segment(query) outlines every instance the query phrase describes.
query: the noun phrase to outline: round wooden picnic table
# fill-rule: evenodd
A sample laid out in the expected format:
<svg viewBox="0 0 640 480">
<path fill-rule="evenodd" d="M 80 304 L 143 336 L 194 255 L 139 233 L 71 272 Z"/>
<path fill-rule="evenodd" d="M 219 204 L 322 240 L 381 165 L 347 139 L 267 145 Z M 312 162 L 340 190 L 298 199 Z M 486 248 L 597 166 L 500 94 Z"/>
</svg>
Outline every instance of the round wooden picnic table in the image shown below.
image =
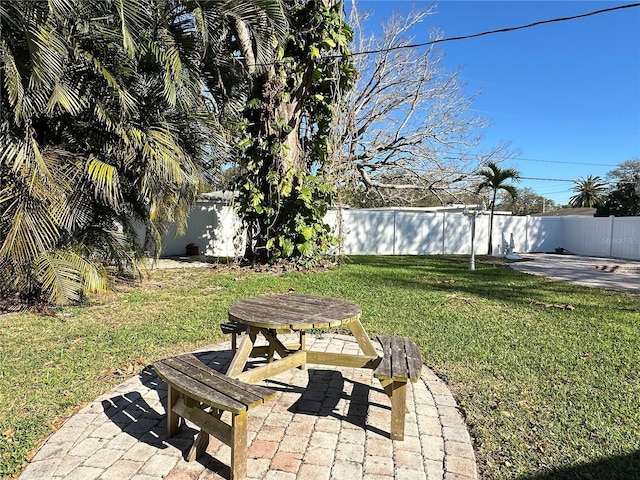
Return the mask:
<svg viewBox="0 0 640 480">
<path fill-rule="evenodd" d="M 372 365 L 379 357 L 360 321 L 362 310 L 357 304 L 343 299 L 311 295 L 279 294 L 248 298 L 236 302 L 229 307 L 228 314 L 230 320 L 247 326 L 246 332 L 243 336 L 226 374 L 252 384 L 258 381 L 290 368 L 303 366 L 308 362 L 328 365 L 359 366 Z M 344 326 L 352 332 L 362 351 L 362 355 L 306 351 L 304 335 L 306 330 L 321 328 L 334 328 Z M 244 372 L 250 354 L 254 351 L 256 337 L 260 334 L 267 339 L 269 346 L 269 364 Z M 278 334 L 300 332 L 300 342 L 297 349 L 291 350 L 279 339 Z M 272 354 L 277 353 L 281 359 L 274 360 Z"/>
<path fill-rule="evenodd" d="M 290 294 L 281 294 L 279 295 L 267 295 L 240 300 L 231 305 L 228 311 L 229 319 L 252 327 L 272 329 L 289 329 L 293 331 L 308 330 L 316 328 L 329 328 L 342 326 L 358 320 L 362 313 L 361 309 L 357 304 L 343 299 L 319 296 Z"/>
</svg>

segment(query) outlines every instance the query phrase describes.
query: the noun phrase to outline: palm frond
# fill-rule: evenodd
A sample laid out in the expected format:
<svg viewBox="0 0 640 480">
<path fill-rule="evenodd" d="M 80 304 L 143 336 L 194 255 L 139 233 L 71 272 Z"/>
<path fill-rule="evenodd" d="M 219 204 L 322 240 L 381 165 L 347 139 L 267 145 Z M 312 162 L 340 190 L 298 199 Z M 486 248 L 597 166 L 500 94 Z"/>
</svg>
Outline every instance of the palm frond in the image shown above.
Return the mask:
<svg viewBox="0 0 640 480">
<path fill-rule="evenodd" d="M 7 258 L 22 264 L 29 264 L 43 253 L 53 248 L 60 237 L 58 227 L 52 220 L 46 208 L 42 204 L 29 207 L 22 201 L 10 212 L 4 212 L 11 215 L 11 223 L 9 229 L 5 234 L 0 249 L 0 259 Z"/>
<path fill-rule="evenodd" d="M 50 303 L 61 304 L 80 301 L 84 294 L 106 291 L 107 283 L 105 270 L 93 264 L 70 250 L 51 250 L 43 253 L 34 263 L 34 271 L 36 279 L 40 282 L 43 291 L 47 295 L 47 299 Z"/>
<path fill-rule="evenodd" d="M 25 93 L 21 75 L 16 65 L 15 60 L 4 41 L 0 40 L 0 62 L 4 67 L 3 73 L 9 101 L 14 109 L 14 118 L 16 123 L 19 123 L 22 111 L 22 105 Z"/>
<path fill-rule="evenodd" d="M 134 58 L 138 49 L 132 32 L 139 31 L 138 29 L 144 30 L 143 25 L 147 24 L 143 11 L 143 4 L 137 0 L 118 0 L 117 7 L 121 26 L 122 43 L 125 50 L 131 58 Z"/>
<path fill-rule="evenodd" d="M 82 61 L 89 65 L 94 73 L 98 74 L 116 94 L 123 113 L 128 114 L 136 110 L 137 103 L 134 97 L 127 89 L 122 86 L 118 80 L 109 69 L 104 66 L 100 59 L 91 52 L 81 48 L 79 44 L 74 43 L 74 59 Z"/>
<path fill-rule="evenodd" d="M 78 15 L 78 2 L 75 0 L 48 0 L 48 4 L 49 10 L 53 16 L 54 16 L 58 19 L 63 20 L 70 18 L 76 18 Z"/>
<path fill-rule="evenodd" d="M 67 258 L 67 255 L 61 254 L 55 251 L 46 251 L 41 254 L 34 263 L 34 271 L 36 279 L 40 282 L 42 290 L 47 296 L 47 300 L 51 303 L 56 304 L 62 304 L 68 301 L 80 301 L 82 290 L 82 267 L 73 264 L 73 260 Z"/>
<path fill-rule="evenodd" d="M 99 159 L 94 156 L 90 156 L 86 165 L 86 172 L 89 179 L 93 184 L 95 195 L 100 198 L 108 205 L 114 208 L 115 211 L 119 211 L 122 203 L 122 197 L 120 183 L 117 169 L 113 166 Z"/>
<path fill-rule="evenodd" d="M 49 26 L 34 24 L 27 30 L 26 35 L 27 40 L 32 50 L 32 75 L 30 79 L 30 87 L 35 88 L 39 86 L 50 87 L 54 85 L 63 75 L 69 49 L 65 40 L 59 32 Z"/>
<path fill-rule="evenodd" d="M 57 81 L 52 91 L 44 113 L 52 114 L 56 106 L 58 106 L 72 115 L 77 115 L 87 106 L 87 102 L 79 95 L 77 91 L 72 90 L 69 86 Z"/>
</svg>

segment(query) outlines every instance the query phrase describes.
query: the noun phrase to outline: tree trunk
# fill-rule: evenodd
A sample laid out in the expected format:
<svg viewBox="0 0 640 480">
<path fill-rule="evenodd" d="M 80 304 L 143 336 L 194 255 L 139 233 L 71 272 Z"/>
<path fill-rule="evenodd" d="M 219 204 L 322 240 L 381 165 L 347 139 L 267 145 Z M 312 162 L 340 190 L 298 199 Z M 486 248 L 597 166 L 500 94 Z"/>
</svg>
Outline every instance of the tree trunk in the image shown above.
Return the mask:
<svg viewBox="0 0 640 480">
<path fill-rule="evenodd" d="M 492 238 L 493 222 L 494 216 L 495 204 L 497 193 L 497 189 L 494 189 L 492 199 L 490 213 L 489 239 L 488 242 L 488 255 L 492 255 L 493 251 Z"/>
</svg>

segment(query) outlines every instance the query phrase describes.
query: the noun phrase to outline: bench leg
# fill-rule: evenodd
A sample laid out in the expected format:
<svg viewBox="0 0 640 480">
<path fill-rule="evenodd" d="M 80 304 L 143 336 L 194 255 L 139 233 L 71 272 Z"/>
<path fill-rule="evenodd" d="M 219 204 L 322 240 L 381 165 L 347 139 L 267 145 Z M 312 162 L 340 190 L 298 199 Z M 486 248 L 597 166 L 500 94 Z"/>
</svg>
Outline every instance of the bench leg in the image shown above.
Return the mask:
<svg viewBox="0 0 640 480">
<path fill-rule="evenodd" d="M 181 431 L 182 425 L 180 421 L 180 416 L 174 412 L 172 408 L 175 404 L 179 397 L 179 392 L 174 388 L 170 385 L 168 385 L 167 406 L 166 410 L 167 414 L 167 430 L 168 438 L 176 434 Z"/>
<path fill-rule="evenodd" d="M 388 379 L 386 380 L 380 380 L 382 387 L 389 398 L 391 402 L 391 417 L 390 438 L 393 440 L 404 440 L 405 418 L 405 413 L 407 412 L 406 399 L 406 381 L 393 381 Z"/>
<path fill-rule="evenodd" d="M 203 454 L 206 450 L 208 446 L 209 442 L 209 434 L 203 430 L 200 430 L 186 458 L 187 461 L 190 462 L 194 460 Z"/>
<path fill-rule="evenodd" d="M 244 478 L 247 473 L 247 436 L 248 414 L 246 411 L 241 413 L 232 415 L 231 438 L 231 471 L 230 480 L 238 480 Z"/>
</svg>

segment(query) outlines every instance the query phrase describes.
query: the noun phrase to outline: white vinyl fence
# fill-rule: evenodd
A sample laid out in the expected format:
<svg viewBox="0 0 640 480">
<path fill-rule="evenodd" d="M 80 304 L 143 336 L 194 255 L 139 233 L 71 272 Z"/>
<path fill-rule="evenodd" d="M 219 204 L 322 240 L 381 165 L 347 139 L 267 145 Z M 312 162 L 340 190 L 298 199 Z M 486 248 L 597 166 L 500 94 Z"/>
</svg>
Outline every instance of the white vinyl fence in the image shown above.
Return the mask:
<svg viewBox="0 0 640 480">
<path fill-rule="evenodd" d="M 342 239 L 340 250 L 343 254 L 370 254 L 393 255 L 416 254 L 469 254 L 471 250 L 471 218 L 457 212 L 441 211 L 437 212 L 406 209 L 365 209 L 357 210 L 330 211 L 324 219 Z M 538 252 L 553 252 L 559 247 L 576 254 L 640 260 L 640 217 L 604 218 L 564 216 L 527 217 L 504 215 L 495 215 L 493 230 L 493 253 L 499 253 L 502 245 L 513 243 L 515 253 Z M 184 255 L 187 243 L 198 245 L 202 254 L 217 256 L 237 256 L 241 254 L 242 243 L 233 238 L 240 224 L 229 206 L 213 202 L 199 202 L 190 214 L 188 227 L 184 236 L 176 237 L 174 231 L 165 238 L 163 255 Z M 476 218 L 475 253 L 488 254 L 489 213 L 485 213 Z"/>
</svg>

